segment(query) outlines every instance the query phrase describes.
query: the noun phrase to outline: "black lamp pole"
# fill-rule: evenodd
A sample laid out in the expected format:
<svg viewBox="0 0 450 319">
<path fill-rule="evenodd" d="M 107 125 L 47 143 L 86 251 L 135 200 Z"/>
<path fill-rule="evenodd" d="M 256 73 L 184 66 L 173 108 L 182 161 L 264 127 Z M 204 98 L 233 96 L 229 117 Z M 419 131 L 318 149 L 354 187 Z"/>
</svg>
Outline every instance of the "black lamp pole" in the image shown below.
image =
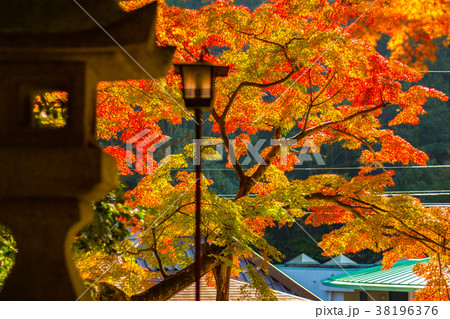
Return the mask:
<svg viewBox="0 0 450 319">
<path fill-rule="evenodd" d="M 195 297 L 196 301 L 200 301 L 201 256 L 201 173 L 202 169 L 201 158 L 201 145 L 200 141 L 202 137 L 202 130 L 201 126 L 202 118 L 202 112 L 211 110 L 214 96 L 214 85 L 215 77 L 220 76 L 227 76 L 229 68 L 225 66 L 220 66 L 212 64 L 203 60 L 202 54 L 200 60 L 194 63 L 185 63 L 175 64 L 175 74 L 181 74 L 183 85 L 183 98 L 187 109 L 195 111 L 196 130 L 195 137 L 197 141 L 194 152 L 196 179 L 196 187 L 195 234 L 195 280 L 196 284 Z"/>
<path fill-rule="evenodd" d="M 195 300 L 200 302 L 200 289 L 201 267 L 201 231 L 200 227 L 201 223 L 201 173 L 202 169 L 201 154 L 201 145 L 195 145 L 195 157 L 197 161 L 195 166 L 196 176 L 196 193 L 195 200 L 196 204 L 195 217 L 195 280 L 196 284 L 195 295 Z M 202 111 L 198 109 L 195 110 L 196 131 L 195 138 L 199 144 L 202 134 L 202 127 L 201 123 L 202 119 Z"/>
</svg>

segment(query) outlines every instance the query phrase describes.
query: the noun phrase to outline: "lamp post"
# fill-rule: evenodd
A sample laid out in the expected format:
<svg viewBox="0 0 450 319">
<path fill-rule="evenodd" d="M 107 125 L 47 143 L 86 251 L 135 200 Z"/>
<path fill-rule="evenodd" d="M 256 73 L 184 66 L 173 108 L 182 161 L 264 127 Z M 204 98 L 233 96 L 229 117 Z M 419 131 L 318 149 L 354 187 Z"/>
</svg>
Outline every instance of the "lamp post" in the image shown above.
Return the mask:
<svg viewBox="0 0 450 319">
<path fill-rule="evenodd" d="M 200 60 L 194 63 L 189 63 L 175 64 L 175 74 L 181 74 L 183 89 L 183 98 L 187 109 L 195 111 L 196 130 L 195 137 L 197 141 L 194 154 L 196 175 L 196 197 L 195 201 L 196 205 L 195 220 L 195 278 L 196 286 L 195 295 L 196 301 L 200 301 L 201 254 L 201 232 L 200 228 L 201 220 L 201 147 L 198 143 L 202 136 L 201 124 L 203 111 L 210 111 L 214 98 L 214 81 L 217 76 L 227 76 L 229 68 L 225 66 L 220 66 L 212 64 L 203 60 L 202 54 Z"/>
</svg>

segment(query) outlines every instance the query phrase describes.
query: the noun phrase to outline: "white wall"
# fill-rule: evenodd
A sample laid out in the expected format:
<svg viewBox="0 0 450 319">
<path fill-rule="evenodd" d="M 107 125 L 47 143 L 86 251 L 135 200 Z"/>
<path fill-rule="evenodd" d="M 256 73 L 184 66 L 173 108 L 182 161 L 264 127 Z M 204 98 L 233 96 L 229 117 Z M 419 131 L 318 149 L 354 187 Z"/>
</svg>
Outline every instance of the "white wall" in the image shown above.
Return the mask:
<svg viewBox="0 0 450 319">
<path fill-rule="evenodd" d="M 328 301 L 330 300 L 330 291 L 335 292 L 351 292 L 355 290 L 349 289 L 326 286 L 321 283 L 321 279 L 322 280 L 331 276 L 342 274 L 346 272 L 350 273 L 361 269 L 359 268 L 345 268 L 344 267 L 345 271 L 340 268 L 330 268 L 308 267 L 290 267 L 280 266 L 276 265 L 277 268 L 288 276 L 323 300 Z M 343 294 L 333 294 L 333 298 L 343 298 Z"/>
</svg>

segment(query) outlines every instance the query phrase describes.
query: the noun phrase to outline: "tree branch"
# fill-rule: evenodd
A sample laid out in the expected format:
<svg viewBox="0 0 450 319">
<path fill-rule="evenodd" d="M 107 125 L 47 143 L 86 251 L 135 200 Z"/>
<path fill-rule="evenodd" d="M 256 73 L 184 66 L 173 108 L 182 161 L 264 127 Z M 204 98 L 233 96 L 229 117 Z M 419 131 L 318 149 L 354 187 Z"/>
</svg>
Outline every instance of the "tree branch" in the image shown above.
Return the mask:
<svg viewBox="0 0 450 319">
<path fill-rule="evenodd" d="M 353 138 L 355 139 L 366 146 L 368 148 L 371 153 L 375 155 L 375 152 L 372 147 L 371 144 L 364 140 L 352 134 L 345 131 L 340 130 L 333 127 L 330 127 L 330 129 L 334 131 L 343 135 L 345 135 L 351 138 Z"/>
<path fill-rule="evenodd" d="M 322 95 L 325 90 L 331 83 L 335 76 L 336 76 L 337 72 L 335 72 L 330 78 L 329 80 L 322 88 L 314 98 L 311 102 L 312 105 L 316 100 L 318 98 Z M 340 91 L 339 89 L 338 91 Z"/>
<path fill-rule="evenodd" d="M 428 244 L 431 244 L 446 250 L 450 250 L 449 248 L 424 235 L 412 228 L 408 226 L 399 218 L 391 214 L 389 217 L 394 219 L 399 222 L 407 231 L 400 229 L 399 227 L 395 227 L 390 225 L 380 224 L 380 227 L 386 229 L 393 230 L 409 238 L 419 242 L 426 247 L 432 251 L 438 251 Z M 352 212 L 354 216 L 363 219 L 365 222 L 367 219 L 365 216 L 361 214 L 351 205 L 343 203 L 338 199 L 343 196 L 335 195 L 325 195 L 321 193 L 314 193 L 304 197 L 306 198 L 326 200 L 346 209 Z M 378 207 L 376 205 L 360 200 L 356 199 L 352 197 L 348 197 L 348 199 L 353 200 L 365 205 L 364 209 L 368 209 L 375 213 L 375 214 L 380 215 L 377 211 Z M 380 208 L 380 210 L 386 213 L 391 213 L 390 211 Z M 407 230 L 417 235 L 415 236 L 409 233 L 408 234 Z"/>
<path fill-rule="evenodd" d="M 162 282 L 137 295 L 131 296 L 131 300 L 135 301 L 156 300 L 162 301 L 167 300 L 190 285 L 195 281 L 194 268 L 194 262 L 192 264 L 180 271 L 168 277 Z M 207 247 L 205 254 L 202 256 L 201 265 L 201 277 L 220 264 L 220 262 L 213 256 L 221 254 L 224 248 L 217 246 Z"/>
<path fill-rule="evenodd" d="M 228 135 L 226 131 L 226 127 L 224 118 L 219 116 L 216 111 L 212 108 L 211 113 L 211 114 L 218 125 L 222 139 L 223 140 L 231 159 L 231 156 L 235 156 L 236 155 L 236 151 L 233 146 L 230 142 Z M 235 170 L 237 175 L 240 182 L 244 180 L 246 176 L 239 162 L 235 158 L 234 162 L 233 167 Z"/>
<path fill-rule="evenodd" d="M 270 149 L 264 158 L 262 163 L 260 163 L 254 173 L 250 177 L 246 176 L 244 180 L 240 182 L 239 189 L 236 195 L 235 200 L 248 195 L 252 189 L 265 173 L 268 168 L 279 154 L 280 150 L 280 145 L 273 145 Z M 274 128 L 274 139 L 281 139 L 281 128 Z"/>
<path fill-rule="evenodd" d="M 240 83 L 237 88 L 236 88 L 232 94 L 230 99 L 225 107 L 224 111 L 220 117 L 221 118 L 225 120 L 226 117 L 232 105 L 240 90 L 244 88 L 245 87 L 249 87 L 266 88 L 283 83 L 284 82 L 290 78 L 296 71 L 292 70 L 287 75 L 280 79 L 269 83 L 259 83 L 247 81 Z"/>
<path fill-rule="evenodd" d="M 155 228 L 153 227 L 152 228 L 151 227 L 152 233 L 154 244 L 152 248 L 152 250 L 157 261 L 160 272 L 164 279 L 167 278 L 167 274 L 165 273 L 163 265 L 160 257 L 158 253 L 157 248 Z"/>
<path fill-rule="evenodd" d="M 314 104 L 314 106 L 318 106 L 332 99 L 338 94 L 339 94 L 346 85 L 345 83 L 344 85 L 343 85 L 331 96 L 320 102 L 316 104 Z M 316 99 L 318 97 L 317 95 Z"/>
<path fill-rule="evenodd" d="M 127 295 L 120 289 L 112 285 L 105 282 L 99 282 L 92 286 L 95 300 L 114 301 L 122 300 L 143 301 L 162 301 L 167 300 L 190 285 L 195 281 L 194 268 L 194 262 L 192 264 L 180 271 L 172 275 L 168 276 L 163 281 L 140 293 L 132 296 L 131 297 Z M 214 245 L 206 246 L 206 250 L 204 255 L 202 255 L 201 266 L 201 277 L 222 263 L 214 256 L 220 255 L 223 252 L 225 248 Z"/>
<path fill-rule="evenodd" d="M 348 210 L 353 213 L 354 216 L 361 219 L 365 221 L 367 220 L 367 218 L 356 210 L 352 205 L 346 204 L 338 200 L 339 199 L 338 195 L 325 195 L 321 193 L 314 193 L 309 195 L 305 196 L 305 199 L 319 199 L 329 201 L 343 208 Z M 363 207 L 358 207 L 361 208 L 365 208 Z"/>
<path fill-rule="evenodd" d="M 372 108 L 365 110 L 357 112 L 349 116 L 348 116 L 341 120 L 335 121 L 331 121 L 325 122 L 314 127 L 304 130 L 293 137 L 294 140 L 295 138 L 298 142 L 299 141 L 310 135 L 320 131 L 333 125 L 334 125 L 351 120 L 356 117 L 370 113 L 377 110 L 385 108 L 385 107 L 390 104 L 386 103 L 383 103 Z"/>
</svg>

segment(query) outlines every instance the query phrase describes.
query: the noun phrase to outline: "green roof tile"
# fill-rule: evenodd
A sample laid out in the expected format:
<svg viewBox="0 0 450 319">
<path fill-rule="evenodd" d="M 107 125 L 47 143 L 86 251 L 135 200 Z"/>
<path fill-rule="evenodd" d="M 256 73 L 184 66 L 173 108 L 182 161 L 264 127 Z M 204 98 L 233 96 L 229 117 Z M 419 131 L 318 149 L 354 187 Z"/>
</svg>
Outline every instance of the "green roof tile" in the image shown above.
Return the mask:
<svg viewBox="0 0 450 319">
<path fill-rule="evenodd" d="M 428 262 L 429 258 L 419 259 L 402 260 L 398 262 L 389 270 L 381 270 L 382 266 L 377 266 L 353 272 L 350 274 L 343 274 L 326 278 L 321 281 L 325 285 L 346 288 L 354 287 L 355 289 L 380 290 L 403 291 L 413 291 L 422 288 L 425 284 L 425 280 L 413 273 L 412 268 L 419 262 Z"/>
</svg>

